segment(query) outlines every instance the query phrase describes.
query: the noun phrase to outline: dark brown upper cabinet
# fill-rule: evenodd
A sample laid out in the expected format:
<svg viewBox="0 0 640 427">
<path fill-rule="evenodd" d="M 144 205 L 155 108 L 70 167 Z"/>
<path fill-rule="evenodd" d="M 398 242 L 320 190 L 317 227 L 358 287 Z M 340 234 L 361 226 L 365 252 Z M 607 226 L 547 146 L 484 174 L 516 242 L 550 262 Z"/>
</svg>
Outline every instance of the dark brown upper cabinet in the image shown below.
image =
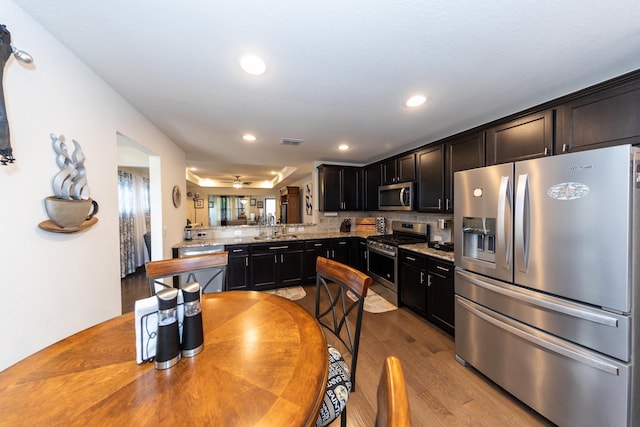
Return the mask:
<svg viewBox="0 0 640 427">
<path fill-rule="evenodd" d="M 623 85 L 596 92 L 571 101 L 561 106 L 558 111 L 558 119 L 557 154 L 624 144 L 640 144 L 640 82 L 632 82 Z"/>
<path fill-rule="evenodd" d="M 324 212 L 329 211 L 356 211 L 361 209 L 361 191 L 362 186 L 361 175 L 362 168 L 356 167 L 333 165 L 323 165 L 318 166 L 319 188 L 319 210 Z"/>
<path fill-rule="evenodd" d="M 402 182 L 415 181 L 416 179 L 416 157 L 415 153 L 411 153 L 395 157 L 384 161 L 381 163 L 382 171 L 382 179 L 384 185 L 388 185 Z"/>
<path fill-rule="evenodd" d="M 471 169 L 485 166 L 485 132 L 479 132 L 471 135 L 463 136 L 450 140 L 445 143 L 445 180 L 444 191 L 445 207 L 447 212 L 453 212 L 454 207 L 453 202 L 454 198 L 453 177 L 454 173 L 459 171 Z"/>
<path fill-rule="evenodd" d="M 486 147 L 487 153 L 486 164 L 490 165 L 523 160 L 553 155 L 554 125 L 554 110 L 546 110 L 511 121 L 503 123 L 491 128 L 486 131 Z"/>
<path fill-rule="evenodd" d="M 417 191 L 416 210 L 424 212 L 444 212 L 446 209 L 444 197 L 444 144 L 435 144 L 433 145 L 428 145 L 425 149 L 418 151 L 416 155 L 417 163 Z"/>
<path fill-rule="evenodd" d="M 363 168 L 363 193 L 364 197 L 363 204 L 364 211 L 374 211 L 378 210 L 378 189 L 382 182 L 382 167 L 380 163 L 374 163 L 376 164 L 369 165 Z"/>
</svg>

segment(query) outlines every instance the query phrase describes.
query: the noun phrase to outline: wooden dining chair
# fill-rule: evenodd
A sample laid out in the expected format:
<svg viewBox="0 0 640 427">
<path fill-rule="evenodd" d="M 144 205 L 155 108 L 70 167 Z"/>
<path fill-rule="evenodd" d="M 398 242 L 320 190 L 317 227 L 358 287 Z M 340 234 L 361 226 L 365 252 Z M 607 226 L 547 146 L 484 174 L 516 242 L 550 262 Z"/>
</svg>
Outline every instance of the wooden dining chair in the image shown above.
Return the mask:
<svg viewBox="0 0 640 427">
<path fill-rule="evenodd" d="M 217 252 L 217 253 L 181 258 L 174 258 L 147 262 L 145 266 L 150 288 L 151 296 L 155 295 L 157 291 L 163 288 L 175 287 L 179 284 L 173 281 L 169 282 L 160 280 L 172 277 L 177 281 L 179 275 L 187 275 L 186 281 L 197 281 L 194 273 L 199 271 L 223 267 L 227 266 L 228 260 L 228 252 Z M 209 283 L 201 283 L 201 288 L 204 290 Z"/>
<path fill-rule="evenodd" d="M 411 427 L 411 419 L 405 378 L 401 362 L 396 356 L 388 356 L 384 363 L 377 391 L 377 402 L 378 406 L 376 420 L 376 427 Z"/>
<path fill-rule="evenodd" d="M 316 261 L 316 293 L 315 316 L 319 323 L 334 335 L 351 355 L 351 362 L 349 367 L 339 350 L 329 344 L 328 348 L 329 364 L 329 375 L 325 397 L 315 426 L 326 426 L 340 417 L 342 427 L 346 426 L 346 405 L 350 392 L 355 391 L 356 381 L 356 373 L 360 334 L 365 299 L 369 287 L 372 281 L 370 277 L 354 268 L 338 262 L 319 256 Z"/>
</svg>

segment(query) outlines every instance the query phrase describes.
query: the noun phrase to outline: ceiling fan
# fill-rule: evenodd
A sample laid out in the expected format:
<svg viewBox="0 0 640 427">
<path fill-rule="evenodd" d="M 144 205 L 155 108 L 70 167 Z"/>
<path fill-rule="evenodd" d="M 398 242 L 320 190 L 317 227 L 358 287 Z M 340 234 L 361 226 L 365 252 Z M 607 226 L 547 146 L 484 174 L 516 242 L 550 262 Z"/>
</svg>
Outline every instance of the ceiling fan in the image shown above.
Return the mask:
<svg viewBox="0 0 640 427">
<path fill-rule="evenodd" d="M 244 181 L 240 180 L 240 176 L 237 176 L 236 174 L 235 179 L 232 180 L 234 181 L 228 181 L 226 182 L 231 182 L 233 187 L 236 188 L 242 188 L 243 185 L 251 185 L 252 183 L 252 181 Z"/>
</svg>

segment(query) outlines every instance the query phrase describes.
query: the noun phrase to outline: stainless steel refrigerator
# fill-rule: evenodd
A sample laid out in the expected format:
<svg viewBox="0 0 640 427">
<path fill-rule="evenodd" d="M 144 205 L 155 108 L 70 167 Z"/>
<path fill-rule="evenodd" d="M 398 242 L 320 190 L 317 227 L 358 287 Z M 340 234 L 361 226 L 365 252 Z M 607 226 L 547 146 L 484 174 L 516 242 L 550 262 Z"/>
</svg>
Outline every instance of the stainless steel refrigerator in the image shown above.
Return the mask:
<svg viewBox="0 0 640 427">
<path fill-rule="evenodd" d="M 455 291 L 456 357 L 461 363 L 471 365 L 516 397 L 554 423 L 563 426 L 631 426 L 640 424 L 640 377 L 638 370 L 640 302 L 638 260 L 639 254 L 640 150 L 625 145 L 463 171 L 455 173 Z"/>
</svg>

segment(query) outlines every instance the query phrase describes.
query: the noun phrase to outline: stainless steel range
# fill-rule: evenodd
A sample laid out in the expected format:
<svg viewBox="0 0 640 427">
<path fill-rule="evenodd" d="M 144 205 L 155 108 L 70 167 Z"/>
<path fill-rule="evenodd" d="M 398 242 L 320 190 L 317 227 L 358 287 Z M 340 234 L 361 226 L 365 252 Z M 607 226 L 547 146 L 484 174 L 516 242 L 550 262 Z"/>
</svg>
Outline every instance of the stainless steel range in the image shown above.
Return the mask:
<svg viewBox="0 0 640 427">
<path fill-rule="evenodd" d="M 395 305 L 398 305 L 397 291 L 398 261 L 398 246 L 408 244 L 427 242 L 429 239 L 429 227 L 428 223 L 405 221 L 392 221 L 392 234 L 370 236 L 367 240 L 367 251 L 368 273 L 374 281 L 373 289 Z M 379 283 L 382 287 L 377 286 Z"/>
</svg>

